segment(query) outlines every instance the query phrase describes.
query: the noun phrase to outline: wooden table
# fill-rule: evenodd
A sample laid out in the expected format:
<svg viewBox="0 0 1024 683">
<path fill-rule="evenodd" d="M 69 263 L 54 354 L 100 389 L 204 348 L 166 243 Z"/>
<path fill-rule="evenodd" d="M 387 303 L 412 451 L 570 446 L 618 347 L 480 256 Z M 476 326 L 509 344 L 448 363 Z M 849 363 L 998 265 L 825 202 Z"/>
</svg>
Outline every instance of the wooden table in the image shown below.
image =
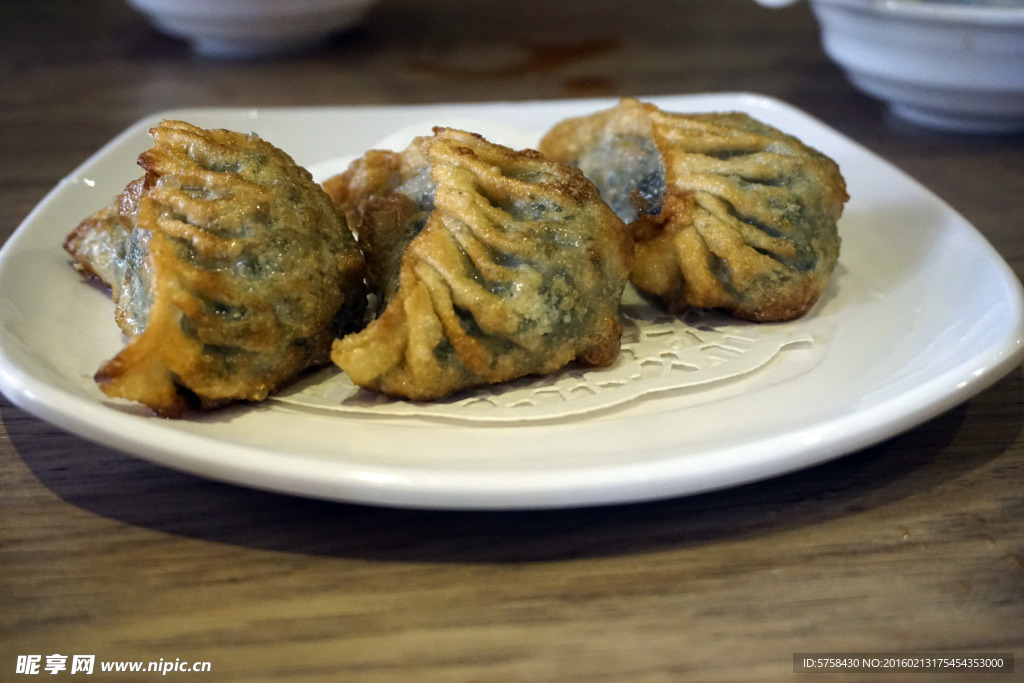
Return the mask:
<svg viewBox="0 0 1024 683">
<path fill-rule="evenodd" d="M 1024 652 L 1024 390 L 1020 368 L 965 404 L 883 444 L 804 471 L 715 493 L 649 503 L 574 510 L 472 513 L 389 509 L 306 500 L 227 485 L 172 471 L 85 441 L 0 400 L 0 680 L 15 680 L 19 655 L 95 654 L 98 660 L 210 662 L 210 673 L 170 674 L 167 680 L 280 681 L 571 681 L 789 680 L 797 652 Z M 5 240 L 49 189 L 112 137 L 141 117 L 174 107 L 383 104 L 752 90 L 801 107 L 914 176 L 973 222 L 1020 275 L 1024 270 L 1024 137 L 963 137 L 920 130 L 892 118 L 884 107 L 854 90 L 820 49 L 814 19 L 805 4 L 773 13 L 744 0 L 556 3 L 549 0 L 383 0 L 360 28 L 304 55 L 258 62 L 207 62 L 155 31 L 118 0 L 49 0 L 0 4 L 0 232 Z M 159 674 L 101 674 L 95 680 L 159 680 Z M 841 680 L 848 676 L 803 674 L 803 680 Z"/>
</svg>

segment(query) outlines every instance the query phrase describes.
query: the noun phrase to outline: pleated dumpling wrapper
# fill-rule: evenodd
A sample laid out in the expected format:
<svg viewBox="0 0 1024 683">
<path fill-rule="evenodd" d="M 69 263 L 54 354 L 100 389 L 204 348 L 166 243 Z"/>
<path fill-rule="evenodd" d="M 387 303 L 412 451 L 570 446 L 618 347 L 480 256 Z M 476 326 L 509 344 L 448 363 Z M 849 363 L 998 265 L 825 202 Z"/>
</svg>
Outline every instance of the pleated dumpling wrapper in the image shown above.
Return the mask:
<svg viewBox="0 0 1024 683">
<path fill-rule="evenodd" d="M 837 163 L 799 140 L 742 113 L 681 114 L 664 112 L 653 105 L 628 98 L 612 109 L 560 122 L 546 134 L 538 147 L 548 158 L 577 166 L 599 187 L 603 197 L 629 225 L 635 241 L 636 263 L 631 279 L 635 285 L 673 313 L 691 307 L 724 309 L 737 317 L 755 321 L 784 321 L 802 316 L 819 300 L 837 264 L 841 244 L 837 224 L 849 195 Z"/>
<path fill-rule="evenodd" d="M 106 394 L 143 403 L 161 416 L 180 417 L 191 407 L 210 408 L 236 401 L 259 401 L 309 367 L 327 364 L 333 339 L 361 326 L 366 303 L 365 262 L 340 210 L 318 184 L 285 153 L 257 136 L 222 130 L 206 130 L 181 121 L 163 121 L 150 131 L 155 143 L 138 157 L 145 176 L 130 184 L 114 203 L 83 222 L 64 242 L 78 269 L 109 284 L 116 307 L 116 321 L 129 340 L 124 348 L 96 372 L 95 379 Z"/>
<path fill-rule="evenodd" d="M 618 357 L 622 329 L 617 313 L 632 261 L 632 245 L 623 223 L 600 198 L 597 188 L 575 168 L 549 161 L 533 150 L 516 151 L 459 129 L 434 128 L 434 135 L 418 137 L 402 153 L 374 150 L 353 162 L 346 172 L 325 182 L 326 189 L 342 205 L 367 257 L 369 285 L 379 299 L 379 315 L 364 330 L 336 341 L 331 358 L 358 386 L 392 396 L 418 400 L 437 399 L 457 391 L 555 371 L 576 360 L 591 366 L 608 366 Z"/>
</svg>

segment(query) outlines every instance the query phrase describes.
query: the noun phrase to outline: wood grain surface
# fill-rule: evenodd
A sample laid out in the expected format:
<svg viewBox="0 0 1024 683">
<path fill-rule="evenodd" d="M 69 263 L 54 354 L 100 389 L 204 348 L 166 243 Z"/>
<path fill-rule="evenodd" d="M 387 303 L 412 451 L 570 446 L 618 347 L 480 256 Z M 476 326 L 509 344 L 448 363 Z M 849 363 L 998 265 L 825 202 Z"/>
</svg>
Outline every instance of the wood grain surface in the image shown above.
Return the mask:
<svg viewBox="0 0 1024 683">
<path fill-rule="evenodd" d="M 794 474 L 714 493 L 650 503 L 575 510 L 477 513 L 402 510 L 320 502 L 231 486 L 180 473 L 89 443 L 0 401 L 0 681 L 34 680 L 16 671 L 19 655 L 95 654 L 98 660 L 210 661 L 208 673 L 93 674 L 91 680 L 304 681 L 568 681 L 935 680 L 919 674 L 793 674 L 794 652 L 1009 652 L 1024 657 L 1024 385 L 1019 368 L 973 399 L 885 443 Z M 971 221 L 1020 275 L 1024 270 L 1024 136 L 952 136 L 913 128 L 853 89 L 823 53 L 809 7 L 765 11 L 749 0 L 653 0 L 645 3 L 445 0 L 382 0 L 360 27 L 304 54 L 257 62 L 205 61 L 176 40 L 160 35 L 120 0 L 0 2 L 0 235 L 4 240 L 58 181 L 127 126 L 145 116 L 174 107 L 385 104 L 748 91 L 774 96 L 801 108 L 908 172 Z M 1016 674 L 956 675 L 939 680 L 1019 681 L 1024 662 L 1016 662 Z"/>
</svg>

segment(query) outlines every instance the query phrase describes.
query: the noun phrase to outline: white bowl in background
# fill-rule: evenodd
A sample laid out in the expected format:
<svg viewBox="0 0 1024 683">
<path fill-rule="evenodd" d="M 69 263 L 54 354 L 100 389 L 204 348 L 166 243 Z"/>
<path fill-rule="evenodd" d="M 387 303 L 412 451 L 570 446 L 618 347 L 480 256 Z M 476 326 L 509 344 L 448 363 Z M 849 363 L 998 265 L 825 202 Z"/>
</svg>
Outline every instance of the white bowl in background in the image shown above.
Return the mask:
<svg viewBox="0 0 1024 683">
<path fill-rule="evenodd" d="M 297 50 L 325 39 L 335 33 L 358 23 L 375 0 L 126 0 L 129 4 L 145 15 L 156 28 L 169 35 L 188 41 L 196 52 L 205 56 L 228 58 L 256 58 Z"/>
<path fill-rule="evenodd" d="M 1003 133 L 1024 131 L 1024 2 L 1017 0 L 811 0 L 811 6 L 820 24 L 824 51 L 844 70 L 853 84 L 864 92 L 888 102 L 897 116 L 924 126 L 951 131 L 979 133 Z"/>
</svg>

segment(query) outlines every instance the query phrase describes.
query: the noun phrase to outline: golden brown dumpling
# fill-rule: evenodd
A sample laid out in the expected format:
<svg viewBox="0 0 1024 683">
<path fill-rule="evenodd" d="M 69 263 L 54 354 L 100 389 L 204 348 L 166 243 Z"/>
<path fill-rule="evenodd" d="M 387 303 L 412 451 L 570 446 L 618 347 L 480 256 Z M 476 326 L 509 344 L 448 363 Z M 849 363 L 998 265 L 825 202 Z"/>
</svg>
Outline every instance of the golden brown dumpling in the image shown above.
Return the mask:
<svg viewBox="0 0 1024 683">
<path fill-rule="evenodd" d="M 327 363 L 333 338 L 360 326 L 365 305 L 364 261 L 339 209 L 317 183 L 285 153 L 256 136 L 221 130 L 205 130 L 181 121 L 164 121 L 150 131 L 155 144 L 138 158 L 146 176 L 130 184 L 114 203 L 83 222 L 64 242 L 79 269 L 110 284 L 117 311 L 117 323 L 129 338 L 128 344 L 96 373 L 96 380 L 107 395 L 140 401 L 162 416 L 179 417 L 192 405 L 207 408 L 238 400 L 260 400 L 308 367 Z"/>
<path fill-rule="evenodd" d="M 347 171 L 324 185 L 344 209 L 366 253 L 370 284 L 380 298 L 382 312 L 365 330 L 336 341 L 332 358 L 359 386 L 394 396 L 423 400 L 438 398 L 461 389 L 553 372 L 575 360 L 598 367 L 612 363 L 618 355 L 621 335 L 618 307 L 632 261 L 631 242 L 621 220 L 600 199 L 597 189 L 575 168 L 550 162 L 533 150 L 515 151 L 461 130 L 434 128 L 434 135 L 418 138 L 403 153 L 373 151 L 353 163 Z"/>
<path fill-rule="evenodd" d="M 722 308 L 741 318 L 757 321 L 784 321 L 804 315 L 820 297 L 837 263 L 840 246 L 837 224 L 847 197 L 845 183 L 835 162 L 794 138 L 741 113 L 675 114 L 629 98 L 614 108 L 557 124 L 543 139 L 538 149 L 551 159 L 577 166 L 599 187 L 603 197 L 630 226 L 635 242 L 636 263 L 631 280 L 673 313 L 688 307 Z"/>
</svg>

